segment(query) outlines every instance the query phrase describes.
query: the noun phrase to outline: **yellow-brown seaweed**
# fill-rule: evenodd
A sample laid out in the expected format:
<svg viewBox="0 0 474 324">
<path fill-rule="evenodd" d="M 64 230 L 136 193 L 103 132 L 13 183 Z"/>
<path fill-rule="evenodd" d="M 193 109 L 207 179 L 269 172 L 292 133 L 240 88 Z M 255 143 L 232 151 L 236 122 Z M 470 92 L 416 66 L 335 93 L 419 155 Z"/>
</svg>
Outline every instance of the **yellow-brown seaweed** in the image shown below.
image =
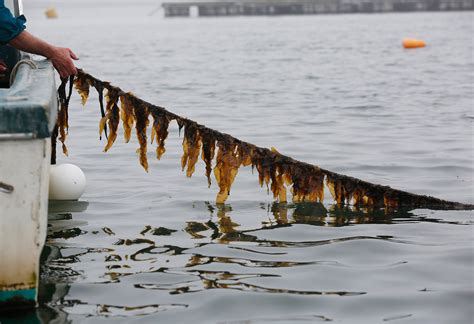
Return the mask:
<svg viewBox="0 0 474 324">
<path fill-rule="evenodd" d="M 321 169 L 311 166 L 293 165 L 290 170 L 291 180 L 293 184 L 293 202 L 322 202 L 324 197 L 324 187 L 323 183 L 324 179 L 324 174 Z"/>
<path fill-rule="evenodd" d="M 131 131 L 134 125 L 135 121 L 134 111 L 133 106 L 130 99 L 131 93 L 126 94 L 128 95 L 122 95 L 120 96 L 121 106 L 121 111 L 120 115 L 122 120 L 122 124 L 124 129 L 124 138 L 126 143 L 128 143 L 131 137 Z"/>
<path fill-rule="evenodd" d="M 189 122 L 185 126 L 184 136 L 182 144 L 183 150 L 183 154 L 181 160 L 182 171 L 187 167 L 186 172 L 187 177 L 191 177 L 195 170 L 195 165 L 198 159 L 201 147 L 201 140 L 198 128 L 196 123 Z"/>
<path fill-rule="evenodd" d="M 206 172 L 205 172 L 208 182 L 208 187 L 212 186 L 211 185 L 211 180 L 210 176 L 212 171 L 212 160 L 214 159 L 215 151 L 215 146 L 216 140 L 212 133 L 208 130 L 204 129 L 204 131 L 201 135 L 202 147 L 202 152 L 201 157 L 205 164 Z"/>
<path fill-rule="evenodd" d="M 100 109 L 101 114 L 101 118 L 104 118 L 105 116 L 104 106 L 103 101 L 103 93 L 104 89 L 108 89 L 109 84 L 106 82 L 101 82 L 96 79 L 94 79 L 89 83 L 93 85 L 96 90 L 98 94 L 98 98 Z M 107 136 L 107 127 L 108 126 L 104 125 L 104 130 L 106 138 Z M 80 72 L 78 75 L 81 76 Z M 101 140 L 101 135 L 99 137 Z"/>
<path fill-rule="evenodd" d="M 100 120 L 99 127 L 99 132 L 101 136 L 107 122 L 110 132 L 107 142 L 103 152 L 107 152 L 113 144 L 117 136 L 117 132 L 120 119 L 120 115 L 119 110 L 117 103 L 119 98 L 118 93 L 115 89 L 110 89 L 112 90 L 108 90 L 106 97 L 106 113 L 104 117 Z"/>
<path fill-rule="evenodd" d="M 84 74 L 80 74 L 75 78 L 74 83 L 74 85 L 76 89 L 81 97 L 81 102 L 83 106 L 85 105 L 88 99 L 90 85 L 87 79 Z"/>
<path fill-rule="evenodd" d="M 157 113 L 158 112 L 152 109 L 151 113 L 153 117 L 154 121 L 152 129 L 151 138 L 151 144 L 156 137 L 157 146 L 156 151 L 156 156 L 158 160 L 161 159 L 162 155 L 166 152 L 165 145 L 165 141 L 168 135 L 168 131 L 169 123 L 168 117 L 166 115 Z"/>
<path fill-rule="evenodd" d="M 138 102 L 135 99 L 133 103 L 134 114 L 136 121 L 136 130 L 137 138 L 139 143 L 139 147 L 137 151 L 139 155 L 139 161 L 143 168 L 148 172 L 147 147 L 147 138 L 146 129 L 149 124 L 149 115 L 150 113 L 148 107 L 142 103 Z"/>
<path fill-rule="evenodd" d="M 151 140 L 157 142 L 156 156 L 159 160 L 165 152 L 164 144 L 168 134 L 168 126 L 171 121 L 176 121 L 180 131 L 184 127 L 183 145 L 182 167 L 188 177 L 193 175 L 199 155 L 206 165 L 206 175 L 209 187 L 213 161 L 215 160 L 214 173 L 219 189 L 216 199 L 216 203 L 224 203 L 227 199 L 239 168 L 250 165 L 258 171 L 260 185 L 266 184 L 267 188 L 279 202 L 287 202 L 287 188 L 293 193 L 293 202 L 322 202 L 324 198 L 324 181 L 337 205 L 352 204 L 357 207 L 384 208 L 421 207 L 462 209 L 473 209 L 473 205 L 443 200 L 434 197 L 418 195 L 371 183 L 355 178 L 335 173 L 291 158 L 280 153 L 274 149 L 261 148 L 239 140 L 231 136 L 206 127 L 195 122 L 172 113 L 164 108 L 150 104 L 121 90 L 80 70 L 76 78 L 70 80 L 70 88 L 73 81 L 84 104 L 88 96 L 89 86 L 93 86 L 99 92 L 99 102 L 102 116 L 100 129 L 106 131 L 107 123 L 110 129 L 110 134 L 105 151 L 114 144 L 120 117 L 123 123 L 125 141 L 130 140 L 131 128 L 135 125 L 139 146 L 138 152 L 140 164 L 148 172 L 147 149 L 147 128 L 149 124 L 149 114 L 153 117 Z M 68 124 L 67 108 L 70 95 L 66 96 L 64 80 L 58 90 L 58 94 L 61 104 L 58 119 L 58 130 L 52 137 L 58 137 L 63 144 L 67 134 Z M 106 112 L 104 110 L 102 99 L 104 89 L 108 90 Z M 121 109 L 117 107 L 118 97 L 121 102 Z M 216 146 L 218 150 L 215 154 Z"/>
<path fill-rule="evenodd" d="M 241 158 L 238 152 L 238 147 L 234 143 L 218 142 L 218 150 L 216 158 L 216 165 L 214 169 L 214 174 L 220 190 L 219 191 L 216 197 L 216 203 L 224 203 L 230 193 L 230 189 L 233 183 L 236 176 L 241 163 Z"/>
<path fill-rule="evenodd" d="M 69 119 L 68 114 L 68 109 L 69 103 L 72 93 L 72 91 L 74 76 L 69 77 L 69 92 L 66 96 L 66 86 L 68 82 L 68 78 L 62 79 L 61 84 L 58 89 L 58 96 L 59 106 L 57 124 L 56 136 L 60 135 L 59 136 L 59 140 L 61 141 L 62 145 L 63 154 L 68 155 L 68 151 L 67 147 L 65 143 L 67 136 L 69 127 L 68 120 Z"/>
</svg>

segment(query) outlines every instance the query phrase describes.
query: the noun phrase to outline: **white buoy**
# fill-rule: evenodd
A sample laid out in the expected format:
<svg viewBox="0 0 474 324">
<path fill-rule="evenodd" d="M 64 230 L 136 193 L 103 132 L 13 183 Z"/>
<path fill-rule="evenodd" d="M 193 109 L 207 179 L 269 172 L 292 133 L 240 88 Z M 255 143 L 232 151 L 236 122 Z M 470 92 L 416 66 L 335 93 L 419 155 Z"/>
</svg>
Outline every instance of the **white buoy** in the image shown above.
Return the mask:
<svg viewBox="0 0 474 324">
<path fill-rule="evenodd" d="M 81 197 L 85 190 L 86 180 L 84 173 L 78 166 L 71 164 L 61 164 L 57 165 L 51 165 L 50 173 L 49 194 L 49 200 L 77 200 Z"/>
</svg>

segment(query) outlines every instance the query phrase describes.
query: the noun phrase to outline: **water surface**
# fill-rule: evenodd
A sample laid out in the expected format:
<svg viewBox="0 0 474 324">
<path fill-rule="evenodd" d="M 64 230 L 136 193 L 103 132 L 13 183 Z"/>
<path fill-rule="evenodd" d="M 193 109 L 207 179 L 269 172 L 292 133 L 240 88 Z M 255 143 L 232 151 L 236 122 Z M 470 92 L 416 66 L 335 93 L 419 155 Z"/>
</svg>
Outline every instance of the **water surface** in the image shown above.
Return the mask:
<svg viewBox="0 0 474 324">
<path fill-rule="evenodd" d="M 473 228 L 472 211 L 404 210 L 390 213 L 337 208 L 328 197 L 323 204 L 275 205 L 249 169 L 240 170 L 227 205 L 218 207 L 213 203 L 217 190 L 215 183 L 207 190 L 202 162 L 190 180 L 179 170 L 180 142 L 176 125 L 172 125 L 164 158 L 157 162 L 149 151 L 150 173 L 145 173 L 138 163 L 135 140 L 125 145 L 120 137 L 107 154 L 101 152 L 105 143 L 98 141 L 99 110 L 93 95 L 88 106 L 82 109 L 77 95 L 73 97 L 70 110 L 69 157 L 58 156 L 58 163 L 77 163 L 87 175 L 88 187 L 80 203 L 51 205 L 49 237 L 44 254 L 41 299 L 44 304 L 38 311 L 37 320 L 79 323 L 269 323 L 321 322 L 362 323 L 470 323 L 473 319 Z M 199 19 L 167 19 L 148 15 L 158 4 L 144 1 L 129 6 L 124 2 L 58 2 L 59 19 L 54 21 L 43 19 L 44 1 L 29 6 L 30 30 L 52 42 L 71 47 L 81 57 L 78 66 L 169 110 L 261 146 L 275 146 L 281 153 L 336 171 L 397 188 L 473 204 L 473 91 L 474 77 L 472 12 L 286 17 L 247 17 Z M 400 44 L 403 37 L 423 38 L 429 46 L 418 50 L 403 50 Z"/>
</svg>

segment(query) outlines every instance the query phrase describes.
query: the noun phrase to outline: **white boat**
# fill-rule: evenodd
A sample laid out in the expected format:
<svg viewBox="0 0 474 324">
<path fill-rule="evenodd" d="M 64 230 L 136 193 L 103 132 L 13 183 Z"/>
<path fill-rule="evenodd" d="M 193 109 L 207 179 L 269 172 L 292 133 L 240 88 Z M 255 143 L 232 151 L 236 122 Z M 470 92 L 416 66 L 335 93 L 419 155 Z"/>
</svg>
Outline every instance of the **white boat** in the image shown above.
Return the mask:
<svg viewBox="0 0 474 324">
<path fill-rule="evenodd" d="M 34 60 L 8 46 L 0 46 L 0 55 L 7 64 L 12 74 L 12 85 L 8 84 L 9 75 L 0 76 L 0 228 L 0 310 L 22 307 L 34 307 L 37 303 L 37 291 L 39 276 L 39 265 L 40 255 L 46 239 L 49 177 L 51 153 L 51 133 L 56 120 L 57 104 L 54 70 L 50 60 Z M 22 5 L 17 1 L 10 2 L 11 8 L 18 16 Z"/>
</svg>

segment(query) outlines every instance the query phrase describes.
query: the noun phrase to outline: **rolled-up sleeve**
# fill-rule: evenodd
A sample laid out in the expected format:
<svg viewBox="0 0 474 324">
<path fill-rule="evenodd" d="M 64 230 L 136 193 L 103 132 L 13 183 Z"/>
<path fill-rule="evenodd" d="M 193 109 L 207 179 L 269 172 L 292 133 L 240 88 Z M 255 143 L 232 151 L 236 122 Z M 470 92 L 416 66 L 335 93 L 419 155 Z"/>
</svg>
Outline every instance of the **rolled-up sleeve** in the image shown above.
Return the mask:
<svg viewBox="0 0 474 324">
<path fill-rule="evenodd" d="M 4 6 L 4 1 L 0 1 L 0 44 L 6 44 L 17 36 L 26 28 L 25 23 L 26 25 L 26 18 L 22 15 L 15 18 L 11 13 L 9 9 Z"/>
</svg>

